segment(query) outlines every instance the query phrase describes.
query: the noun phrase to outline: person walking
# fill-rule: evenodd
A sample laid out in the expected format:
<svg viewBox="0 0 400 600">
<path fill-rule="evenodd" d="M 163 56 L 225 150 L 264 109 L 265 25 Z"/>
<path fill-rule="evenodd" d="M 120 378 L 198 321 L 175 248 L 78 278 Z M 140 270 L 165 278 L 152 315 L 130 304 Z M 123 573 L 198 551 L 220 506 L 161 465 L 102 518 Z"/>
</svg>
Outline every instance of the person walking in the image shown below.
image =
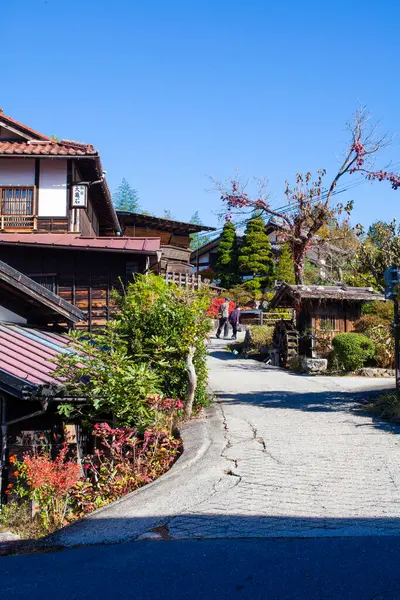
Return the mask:
<svg viewBox="0 0 400 600">
<path fill-rule="evenodd" d="M 240 320 L 240 311 L 237 306 L 236 304 L 232 312 L 230 313 L 229 318 L 229 322 L 232 327 L 232 339 L 237 339 L 237 333 Z"/>
<path fill-rule="evenodd" d="M 222 331 L 224 330 L 228 323 L 229 311 L 229 303 L 230 299 L 229 298 L 225 298 L 223 303 L 220 306 L 218 310 L 219 324 L 218 331 L 217 329 L 216 337 L 219 339 Z"/>
</svg>

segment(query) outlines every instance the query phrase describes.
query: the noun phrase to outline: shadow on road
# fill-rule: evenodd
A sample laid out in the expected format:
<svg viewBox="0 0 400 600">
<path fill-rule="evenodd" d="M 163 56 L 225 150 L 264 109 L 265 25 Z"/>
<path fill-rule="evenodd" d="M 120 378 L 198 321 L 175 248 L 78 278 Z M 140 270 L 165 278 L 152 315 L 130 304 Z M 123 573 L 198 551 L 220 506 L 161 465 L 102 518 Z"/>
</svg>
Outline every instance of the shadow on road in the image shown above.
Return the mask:
<svg viewBox="0 0 400 600">
<path fill-rule="evenodd" d="M 344 412 L 362 416 L 368 415 L 372 419 L 371 426 L 390 433 L 400 434 L 400 425 L 384 421 L 367 412 L 366 405 L 382 392 L 382 390 L 372 391 L 331 392 L 327 391 L 310 393 L 279 391 L 258 391 L 242 393 L 218 393 L 218 400 L 223 401 L 224 405 L 244 404 L 267 408 L 275 408 L 308 412 Z M 369 426 L 367 424 L 360 424 L 359 426 Z"/>
<path fill-rule="evenodd" d="M 11 556 L 0 559 L 3 577 L 0 598 L 18 600 L 40 600 L 48 596 L 56 596 L 57 600 L 85 599 L 108 600 L 113 597 L 152 600 L 166 599 L 215 600 L 284 600 L 368 600 L 400 600 L 400 576 L 398 565 L 400 536 L 287 538 L 259 539 L 251 533 L 262 527 L 263 518 L 234 515 L 213 515 L 214 520 L 224 529 L 240 532 L 242 539 L 140 541 L 120 544 L 79 547 L 43 555 Z M 98 526 L 131 531 L 134 519 L 98 520 Z M 314 524 L 319 528 L 334 526 L 334 520 Z M 363 519 L 363 525 L 367 528 L 378 523 L 373 519 Z M 275 519 L 274 527 L 279 531 L 279 519 Z M 205 519 L 200 515 L 193 515 L 193 519 Z M 346 519 L 341 519 L 340 524 L 346 525 Z"/>
</svg>

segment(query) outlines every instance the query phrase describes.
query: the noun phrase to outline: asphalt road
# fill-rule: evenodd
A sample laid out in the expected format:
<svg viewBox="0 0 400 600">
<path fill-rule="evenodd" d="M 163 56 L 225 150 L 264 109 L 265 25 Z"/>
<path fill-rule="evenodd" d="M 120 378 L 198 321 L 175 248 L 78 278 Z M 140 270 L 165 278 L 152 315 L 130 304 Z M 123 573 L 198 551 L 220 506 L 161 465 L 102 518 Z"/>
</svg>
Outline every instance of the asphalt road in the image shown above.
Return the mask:
<svg viewBox="0 0 400 600">
<path fill-rule="evenodd" d="M 253 539 L 147 541 L 116 545 L 77 548 L 43 555 L 4 557 L 0 560 L 0 600 L 41 600 L 48 598 L 59 600 L 108 600 L 112 599 L 169 600 L 286 600 L 400 600 L 400 571 L 398 567 L 400 540 L 397 536 L 382 537 L 291 539 Z"/>
</svg>

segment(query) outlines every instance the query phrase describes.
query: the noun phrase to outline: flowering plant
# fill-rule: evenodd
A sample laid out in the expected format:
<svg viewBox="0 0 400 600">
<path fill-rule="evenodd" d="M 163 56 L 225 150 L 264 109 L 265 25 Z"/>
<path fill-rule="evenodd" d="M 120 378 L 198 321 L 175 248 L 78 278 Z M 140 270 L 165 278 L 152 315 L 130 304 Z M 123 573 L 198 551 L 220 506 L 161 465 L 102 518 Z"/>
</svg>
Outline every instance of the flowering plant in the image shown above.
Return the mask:
<svg viewBox="0 0 400 600">
<path fill-rule="evenodd" d="M 85 457 L 83 464 L 85 479 L 80 481 L 75 487 L 73 497 L 75 505 L 74 512 L 79 517 L 109 503 L 155 479 L 168 470 L 180 450 L 181 444 L 179 440 L 173 437 L 166 428 L 149 428 L 140 436 L 135 428 L 113 428 L 106 423 L 95 424 L 93 434 L 96 439 L 96 448 L 93 454 Z"/>
</svg>

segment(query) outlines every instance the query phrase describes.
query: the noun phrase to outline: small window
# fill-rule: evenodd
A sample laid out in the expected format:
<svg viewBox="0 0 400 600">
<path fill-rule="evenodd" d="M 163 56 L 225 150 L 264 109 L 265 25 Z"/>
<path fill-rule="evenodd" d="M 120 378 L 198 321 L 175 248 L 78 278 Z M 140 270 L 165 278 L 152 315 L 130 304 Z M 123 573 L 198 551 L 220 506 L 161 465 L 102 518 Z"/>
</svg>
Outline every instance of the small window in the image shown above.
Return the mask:
<svg viewBox="0 0 400 600">
<path fill-rule="evenodd" d="M 37 283 L 41 285 L 51 292 L 56 293 L 57 291 L 57 286 L 56 275 L 30 275 L 31 279 L 35 281 Z"/>
<path fill-rule="evenodd" d="M 336 320 L 334 316 L 330 315 L 321 315 L 320 318 L 320 328 L 321 330 L 330 331 L 334 331 L 336 327 Z"/>
</svg>

